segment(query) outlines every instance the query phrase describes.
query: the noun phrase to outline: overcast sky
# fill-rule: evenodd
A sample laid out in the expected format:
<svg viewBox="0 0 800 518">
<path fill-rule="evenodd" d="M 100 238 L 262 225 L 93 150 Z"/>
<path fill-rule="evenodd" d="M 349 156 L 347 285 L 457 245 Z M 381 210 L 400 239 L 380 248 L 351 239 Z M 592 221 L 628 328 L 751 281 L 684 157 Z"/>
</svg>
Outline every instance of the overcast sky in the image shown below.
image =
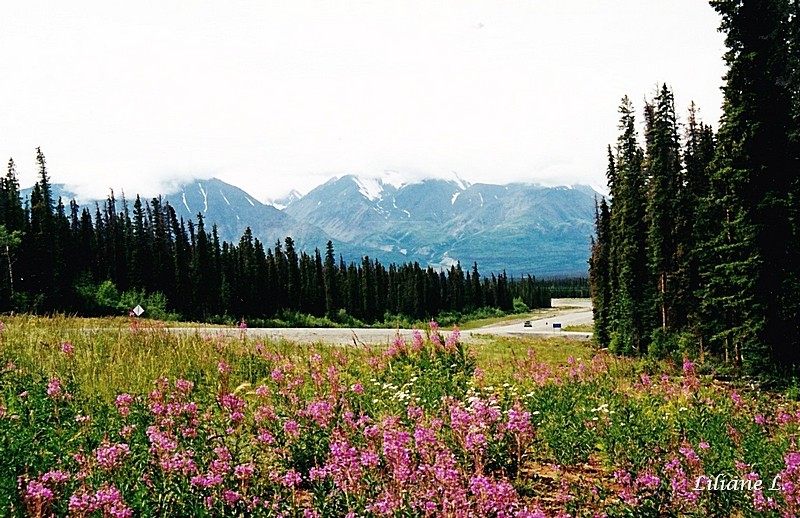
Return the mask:
<svg viewBox="0 0 800 518">
<path fill-rule="evenodd" d="M 682 121 L 690 100 L 698 104 L 702 119 L 716 126 L 720 111 L 724 45 L 717 14 L 703 0 L 220 0 L 54 1 L 2 2 L 0 18 L 0 161 L 14 157 L 23 187 L 36 181 L 35 147 L 43 148 L 52 181 L 74 185 L 83 195 L 104 197 L 110 188 L 152 196 L 175 180 L 214 176 L 243 188 L 262 200 L 284 194 L 291 188 L 306 192 L 334 175 L 352 173 L 373 177 L 392 170 L 409 179 L 456 174 L 471 182 L 528 182 L 605 185 L 606 145 L 616 140 L 619 100 L 627 93 L 640 113 L 643 104 L 664 81 L 673 88 Z"/>
</svg>

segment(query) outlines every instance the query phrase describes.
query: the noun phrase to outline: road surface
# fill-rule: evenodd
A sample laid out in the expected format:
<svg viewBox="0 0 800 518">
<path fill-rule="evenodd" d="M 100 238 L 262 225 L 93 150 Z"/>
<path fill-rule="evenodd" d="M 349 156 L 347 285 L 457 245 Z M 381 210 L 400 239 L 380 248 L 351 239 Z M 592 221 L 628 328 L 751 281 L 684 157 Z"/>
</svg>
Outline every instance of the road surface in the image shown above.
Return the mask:
<svg viewBox="0 0 800 518">
<path fill-rule="evenodd" d="M 212 335 L 241 336 L 244 332 L 248 339 L 268 339 L 276 341 L 283 339 L 288 341 L 306 343 L 355 344 L 390 344 L 399 333 L 407 342 L 411 340 L 413 331 L 408 329 L 352 328 L 249 328 L 243 331 L 237 328 L 195 328 L 172 328 L 173 331 L 205 333 Z M 573 325 L 592 324 L 591 302 L 587 299 L 552 299 L 553 309 L 547 311 L 539 318 L 531 320 L 531 327 L 523 327 L 525 317 L 521 317 L 511 323 L 496 324 L 476 329 L 461 331 L 462 342 L 480 341 L 482 335 L 521 336 L 563 337 L 580 340 L 588 340 L 592 334 L 588 332 L 570 332 L 552 328 L 554 323 L 561 323 L 563 327 Z M 449 333 L 450 329 L 443 329 L 444 333 Z"/>
</svg>

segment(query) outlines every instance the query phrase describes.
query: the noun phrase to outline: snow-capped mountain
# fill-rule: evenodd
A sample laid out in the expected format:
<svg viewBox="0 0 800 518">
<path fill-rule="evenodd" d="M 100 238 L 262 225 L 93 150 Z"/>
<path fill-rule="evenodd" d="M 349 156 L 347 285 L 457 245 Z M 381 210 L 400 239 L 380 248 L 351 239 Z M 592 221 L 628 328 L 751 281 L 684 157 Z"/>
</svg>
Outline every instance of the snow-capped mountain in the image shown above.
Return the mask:
<svg viewBox="0 0 800 518">
<path fill-rule="evenodd" d="M 475 260 L 482 269 L 497 271 L 505 269 L 510 273 L 559 274 L 585 274 L 594 222 L 595 191 L 586 186 L 552 187 L 518 183 L 505 185 L 469 184 L 458 179 L 449 180 L 433 179 L 398 186 L 355 176 L 344 176 L 328 181 L 286 207 L 285 212 L 297 220 L 316 226 L 335 239 L 367 248 L 396 252 L 423 264 L 448 265 L 459 260 L 468 266 Z"/>
<path fill-rule="evenodd" d="M 278 198 L 265 200 L 265 205 L 270 205 L 274 207 L 279 210 L 283 210 L 290 204 L 300 199 L 303 195 L 298 191 L 293 189 L 286 195 Z"/>
</svg>

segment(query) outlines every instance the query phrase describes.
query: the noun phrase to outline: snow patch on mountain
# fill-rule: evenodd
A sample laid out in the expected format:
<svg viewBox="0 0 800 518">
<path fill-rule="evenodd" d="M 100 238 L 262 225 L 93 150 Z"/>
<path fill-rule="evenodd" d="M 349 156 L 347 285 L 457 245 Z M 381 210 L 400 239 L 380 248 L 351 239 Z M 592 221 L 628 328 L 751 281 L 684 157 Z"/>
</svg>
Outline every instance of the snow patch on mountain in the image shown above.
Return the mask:
<svg viewBox="0 0 800 518">
<path fill-rule="evenodd" d="M 189 213 L 191 214 L 192 212 L 187 203 L 185 192 L 182 192 L 182 200 L 184 205 Z"/>
<path fill-rule="evenodd" d="M 284 210 L 291 204 L 302 198 L 303 194 L 293 188 L 288 194 L 284 196 L 279 198 L 269 199 L 265 200 L 265 205 L 270 205 L 279 210 Z"/>
<path fill-rule="evenodd" d="M 354 180 L 359 188 L 359 192 L 370 201 L 380 200 L 382 197 L 383 190 L 383 185 L 380 180 L 375 178 L 353 177 Z"/>
<path fill-rule="evenodd" d="M 248 197 L 245 197 L 245 198 L 250 205 L 254 207 L 255 205 L 253 201 Z"/>
<path fill-rule="evenodd" d="M 454 193 L 451 199 L 451 205 L 454 205 L 457 199 L 462 192 L 461 191 L 457 191 L 459 192 Z"/>
<path fill-rule="evenodd" d="M 461 190 L 465 190 L 472 185 L 468 182 L 464 180 L 454 171 L 452 171 L 452 174 L 454 178 L 454 182 Z"/>
<path fill-rule="evenodd" d="M 203 212 L 206 213 L 208 210 L 208 203 L 207 194 L 203 187 L 201 183 L 198 183 L 199 188 L 204 200 L 204 208 Z"/>
</svg>

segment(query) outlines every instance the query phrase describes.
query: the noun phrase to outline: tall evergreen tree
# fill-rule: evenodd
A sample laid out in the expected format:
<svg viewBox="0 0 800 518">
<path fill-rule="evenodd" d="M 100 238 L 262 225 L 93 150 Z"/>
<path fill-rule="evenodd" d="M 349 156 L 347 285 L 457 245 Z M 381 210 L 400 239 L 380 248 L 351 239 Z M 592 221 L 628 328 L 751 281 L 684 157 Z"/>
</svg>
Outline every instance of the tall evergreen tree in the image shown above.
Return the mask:
<svg viewBox="0 0 800 518">
<path fill-rule="evenodd" d="M 796 245 L 790 237 L 798 233 L 794 227 L 799 176 L 797 145 L 791 138 L 798 132 L 794 117 L 797 92 L 792 90 L 792 81 L 796 74 L 791 52 L 796 23 L 789 0 L 715 0 L 710 3 L 720 13 L 727 46 L 723 110 L 714 173 L 724 212 L 724 222 L 716 237 L 721 246 L 718 266 L 705 271 L 710 283 L 724 285 L 724 302 L 731 320 L 726 338 L 733 341 L 748 369 L 755 372 L 765 372 L 771 364 L 794 365 L 800 364 L 800 329 L 797 296 L 800 262 Z M 728 280 L 719 279 L 719 275 L 728 275 Z"/>
<path fill-rule="evenodd" d="M 594 322 L 594 334 L 596 342 L 602 347 L 608 347 L 610 342 L 611 324 L 611 256 L 610 252 L 611 242 L 610 213 L 604 197 L 596 204 L 595 223 L 596 239 L 593 239 L 589 266 L 590 281 Z"/>
<path fill-rule="evenodd" d="M 650 276 L 656 282 L 654 300 L 658 323 L 663 333 L 667 332 L 668 326 L 672 324 L 675 317 L 673 310 L 675 289 L 674 285 L 677 266 L 678 244 L 675 232 L 678 221 L 686 220 L 680 204 L 676 204 L 683 187 L 682 168 L 680 153 L 680 146 L 673 94 L 664 84 L 655 99 L 655 104 L 652 108 L 652 120 L 648 125 L 646 167 L 649 189 L 647 210 L 649 227 L 647 237 L 648 262 Z"/>
<path fill-rule="evenodd" d="M 646 352 L 646 296 L 647 270 L 645 207 L 646 209 L 645 180 L 643 168 L 643 152 L 638 143 L 633 106 L 626 95 L 620 106 L 620 134 L 617 144 L 616 162 L 610 182 L 613 187 L 611 193 L 613 203 L 611 212 L 612 260 L 617 280 L 612 302 L 612 312 L 611 349 L 620 353 Z"/>
<path fill-rule="evenodd" d="M 329 240 L 326 246 L 326 250 L 323 274 L 324 275 L 325 303 L 326 314 L 330 319 L 338 311 L 340 304 L 338 282 L 338 273 L 336 270 L 336 263 L 333 243 Z"/>
</svg>

